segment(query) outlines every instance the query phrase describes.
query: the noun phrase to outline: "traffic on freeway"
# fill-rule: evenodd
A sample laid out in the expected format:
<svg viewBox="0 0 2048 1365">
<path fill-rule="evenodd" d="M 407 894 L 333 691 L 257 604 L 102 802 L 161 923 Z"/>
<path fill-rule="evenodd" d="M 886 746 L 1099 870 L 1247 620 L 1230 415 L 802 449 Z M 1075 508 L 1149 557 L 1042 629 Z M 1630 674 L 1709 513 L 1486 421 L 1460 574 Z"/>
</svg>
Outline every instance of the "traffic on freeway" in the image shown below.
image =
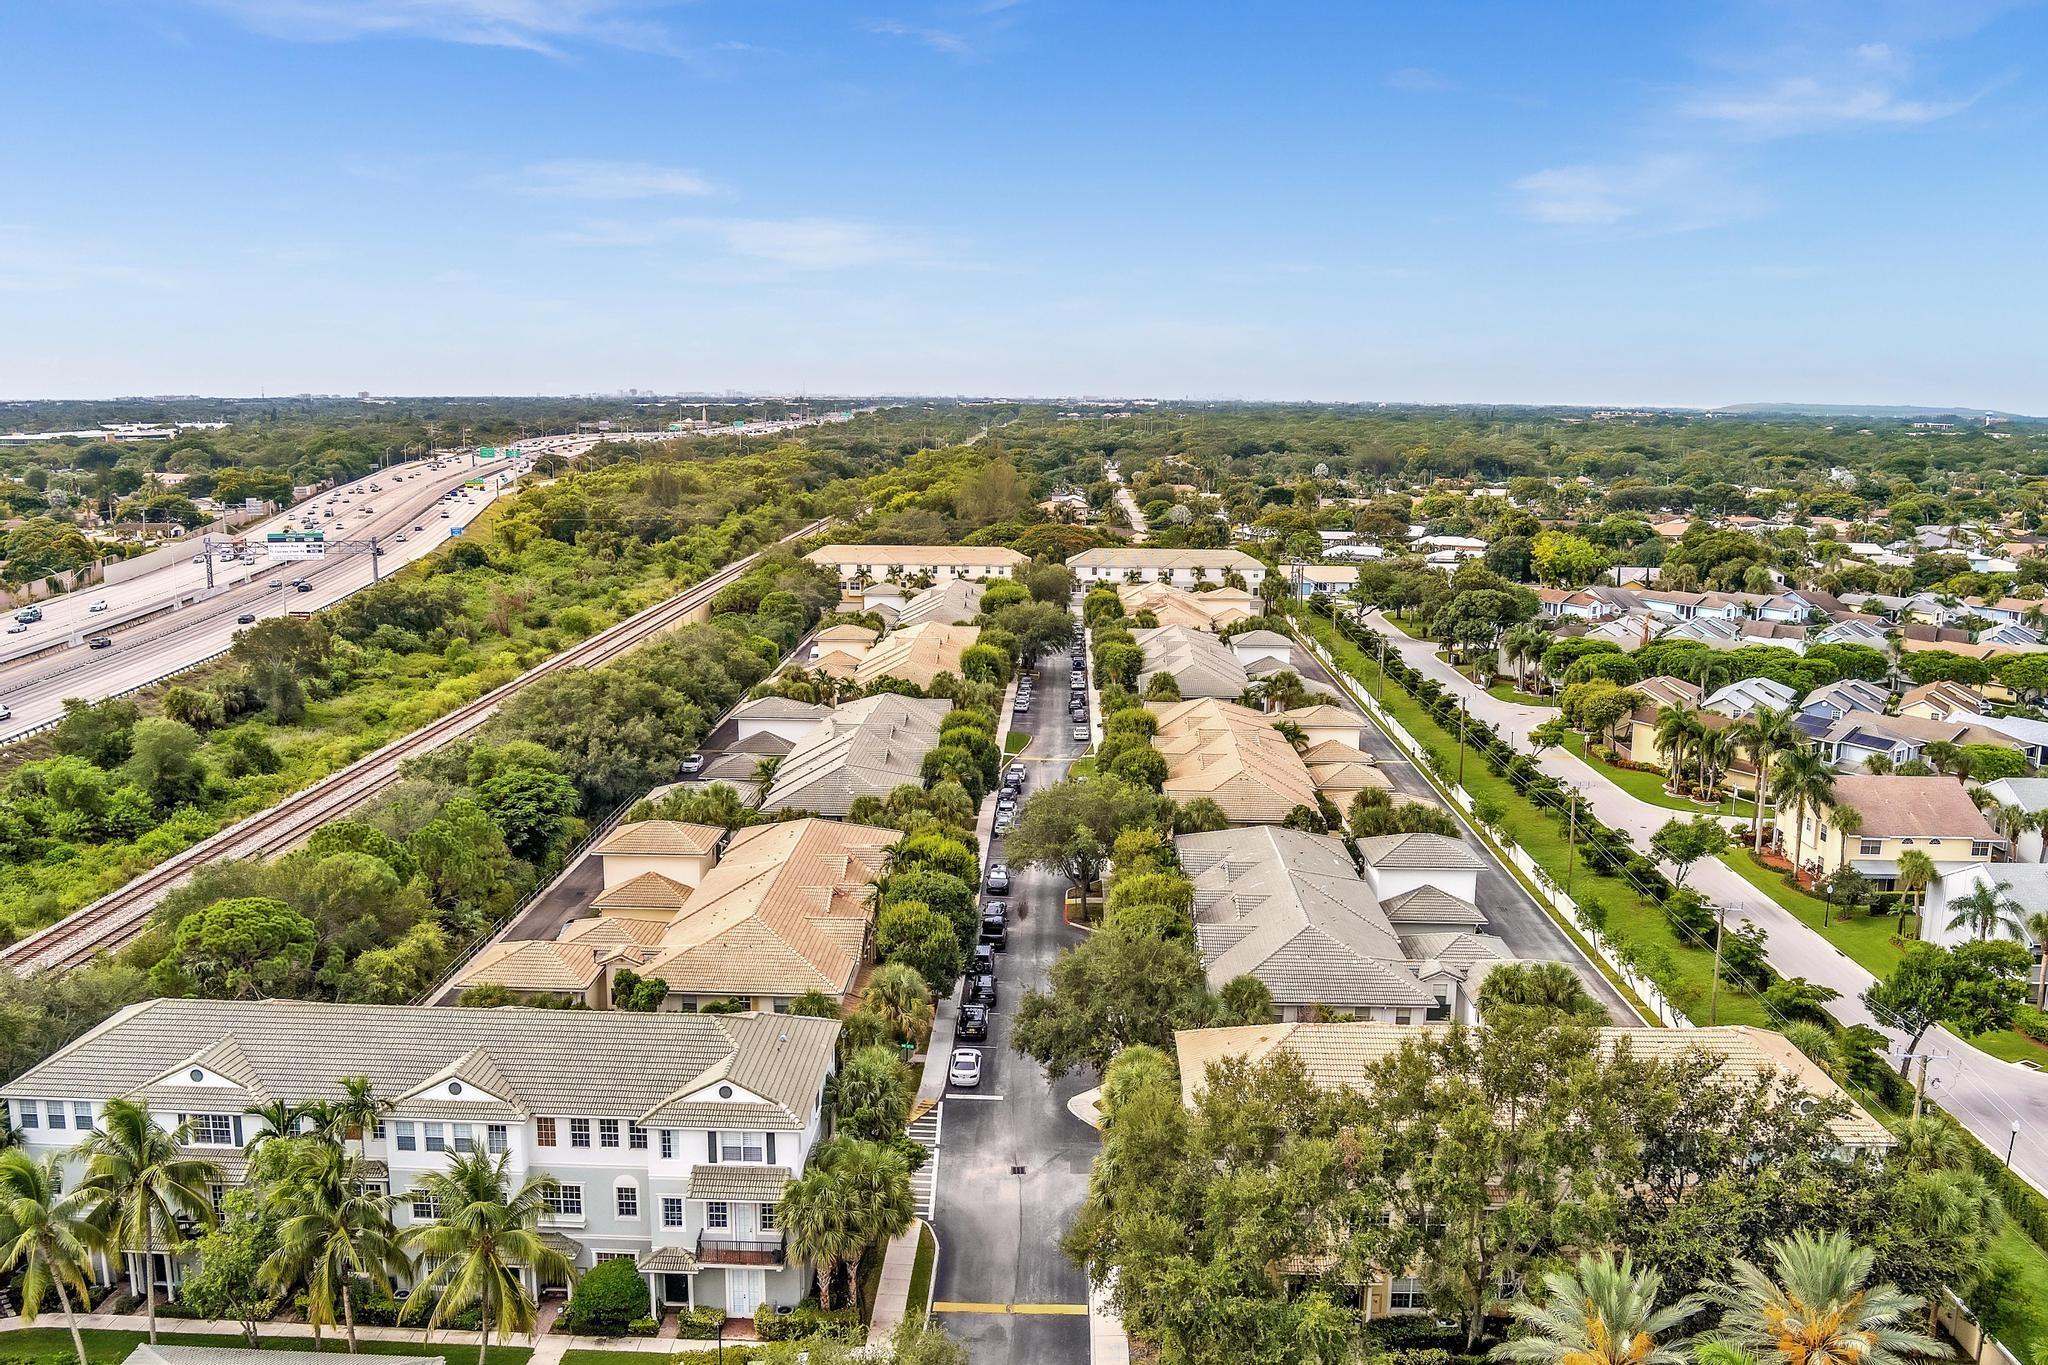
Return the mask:
<svg viewBox="0 0 2048 1365">
<path fill-rule="evenodd" d="M 64 698 L 104 699 L 147 685 L 224 652 L 238 630 L 256 620 L 327 606 L 451 539 L 527 468 L 523 460 L 473 462 L 472 453 L 461 452 L 390 468 L 322 494 L 241 534 L 239 552 L 228 538 L 214 537 L 209 548 L 196 541 L 169 566 L 129 581 L 67 594 L 10 614 L 0 638 L 0 743 L 32 734 L 61 717 Z M 272 558 L 268 535 L 319 532 L 326 553 L 311 559 Z M 379 550 L 374 568 L 368 546 L 374 536 Z M 205 588 L 210 567 L 215 587 Z"/>
</svg>

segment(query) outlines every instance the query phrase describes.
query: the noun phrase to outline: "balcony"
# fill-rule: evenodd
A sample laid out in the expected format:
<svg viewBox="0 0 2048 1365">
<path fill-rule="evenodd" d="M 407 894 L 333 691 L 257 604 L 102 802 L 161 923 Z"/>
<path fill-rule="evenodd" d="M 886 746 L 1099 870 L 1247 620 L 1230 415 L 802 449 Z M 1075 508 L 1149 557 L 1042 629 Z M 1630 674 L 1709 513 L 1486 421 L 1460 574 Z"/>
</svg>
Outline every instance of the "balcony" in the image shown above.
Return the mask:
<svg viewBox="0 0 2048 1365">
<path fill-rule="evenodd" d="M 732 1239 L 707 1232 L 700 1235 L 697 1246 L 697 1259 L 701 1265 L 756 1266 L 783 1266 L 785 1259 L 783 1238 L 780 1232 L 754 1234 L 752 1239 Z"/>
</svg>

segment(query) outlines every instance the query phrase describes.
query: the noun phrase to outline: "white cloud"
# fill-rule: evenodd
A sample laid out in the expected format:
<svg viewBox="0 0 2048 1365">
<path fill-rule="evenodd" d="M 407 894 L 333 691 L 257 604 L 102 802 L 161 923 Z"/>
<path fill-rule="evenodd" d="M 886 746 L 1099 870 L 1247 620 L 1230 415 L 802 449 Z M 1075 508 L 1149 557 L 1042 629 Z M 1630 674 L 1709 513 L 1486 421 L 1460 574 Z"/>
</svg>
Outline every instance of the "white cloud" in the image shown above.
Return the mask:
<svg viewBox="0 0 2048 1365">
<path fill-rule="evenodd" d="M 1654 232 L 1692 231 L 1754 216 L 1765 207 L 1760 193 L 1735 182 L 1724 171 L 1692 153 L 1651 154 L 1628 162 L 1570 164 L 1538 171 L 1513 182 L 1526 215 L 1539 222 L 1579 228 L 1625 227 Z"/>
<path fill-rule="evenodd" d="M 153 290 L 176 288 L 177 281 L 164 273 L 118 260 L 105 249 L 89 247 L 71 240 L 57 243 L 32 227 L 21 224 L 0 224 L 0 292 L 63 292 L 104 285 Z"/>
<path fill-rule="evenodd" d="M 1777 137 L 1858 125 L 1911 126 L 1951 116 L 1968 106 L 1969 100 L 1936 100 L 1909 98 L 1889 81 L 1839 82 L 1812 76 L 1789 76 L 1756 90 L 1698 96 L 1681 105 L 1681 112 L 1695 118 L 1726 123 L 1753 137 Z"/>
<path fill-rule="evenodd" d="M 638 162 L 566 159 L 536 163 L 513 173 L 492 177 L 491 183 L 516 193 L 540 197 L 594 200 L 626 200 L 714 194 L 717 188 L 693 170 Z"/>
<path fill-rule="evenodd" d="M 791 272 L 824 272 L 893 265 L 913 265 L 929 269 L 964 270 L 976 268 L 946 253 L 923 236 L 889 225 L 824 216 L 785 218 L 717 217 L 678 217 L 649 222 L 593 220 L 557 236 L 557 240 L 588 246 L 650 247 L 682 239 L 714 243 L 729 256 Z"/>
<path fill-rule="evenodd" d="M 378 37 L 413 37 L 475 45 L 510 47 L 557 57 L 567 43 L 594 43 L 655 51 L 672 49 L 667 29 L 645 15 L 668 6 L 660 0 L 200 0 L 262 33 L 292 41 L 329 42 Z"/>
<path fill-rule="evenodd" d="M 868 31 L 880 35 L 910 39 L 947 55 L 965 57 L 974 56 L 973 46 L 965 36 L 952 31 L 885 18 L 863 20 L 862 26 Z"/>
<path fill-rule="evenodd" d="M 1391 72 L 1386 79 L 1386 84 L 1392 89 L 1406 93 L 1423 94 L 1449 93 L 1457 89 L 1456 84 L 1432 69 L 1420 67 L 1406 67 Z"/>
</svg>

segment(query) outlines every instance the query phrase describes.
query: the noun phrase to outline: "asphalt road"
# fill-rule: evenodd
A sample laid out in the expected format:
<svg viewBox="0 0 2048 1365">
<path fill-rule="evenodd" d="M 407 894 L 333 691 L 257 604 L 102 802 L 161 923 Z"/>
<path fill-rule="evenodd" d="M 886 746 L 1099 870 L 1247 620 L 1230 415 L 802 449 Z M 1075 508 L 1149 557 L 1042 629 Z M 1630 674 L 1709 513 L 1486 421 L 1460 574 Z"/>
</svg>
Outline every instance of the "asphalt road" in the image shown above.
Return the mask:
<svg viewBox="0 0 2048 1365">
<path fill-rule="evenodd" d="M 941 1250 L 935 1295 L 945 1329 L 967 1344 L 976 1365 L 1086 1361 L 1089 1351 L 1086 1275 L 1063 1256 L 1057 1243 L 1085 1198 L 1090 1167 L 1099 1145 L 1095 1131 L 1070 1113 L 1067 1101 L 1095 1083 L 1090 1075 L 1072 1074 L 1050 1085 L 1038 1064 L 1009 1050 L 1010 1020 L 1026 987 L 1044 988 L 1053 959 L 1083 937 L 1063 923 L 1059 909 L 1066 883 L 1037 869 L 1013 868 L 1009 949 L 998 956 L 999 999 L 983 1054 L 983 1077 L 979 1091 L 949 1092 L 944 1102 L 938 1195 L 934 1224 Z M 1025 753 L 1027 793 L 1059 778 L 1086 746 L 1071 739 L 1067 709 L 1069 661 L 1063 654 L 1039 663 L 1038 698 L 1024 728 L 1035 736 Z M 1003 861 L 999 838 L 988 861 Z"/>
<path fill-rule="evenodd" d="M 1618 1024 L 1640 1023 L 1640 1016 L 1554 920 L 1474 833 L 1454 808 L 1450 812 L 1465 830 L 1468 843 L 1480 854 L 1484 864 L 1478 878 L 1478 906 L 1488 919 L 1487 931 L 1504 941 L 1518 959 L 1561 961 L 1572 967 L 1595 998 L 1605 1006 Z M 1396 792 L 1449 810 L 1427 780 L 1367 716 L 1367 748 L 1390 779 Z M 1333 681 L 1319 659 L 1299 645 L 1294 652 L 1298 673 L 1311 685 L 1337 697 L 1345 710 L 1362 715 Z"/>
</svg>

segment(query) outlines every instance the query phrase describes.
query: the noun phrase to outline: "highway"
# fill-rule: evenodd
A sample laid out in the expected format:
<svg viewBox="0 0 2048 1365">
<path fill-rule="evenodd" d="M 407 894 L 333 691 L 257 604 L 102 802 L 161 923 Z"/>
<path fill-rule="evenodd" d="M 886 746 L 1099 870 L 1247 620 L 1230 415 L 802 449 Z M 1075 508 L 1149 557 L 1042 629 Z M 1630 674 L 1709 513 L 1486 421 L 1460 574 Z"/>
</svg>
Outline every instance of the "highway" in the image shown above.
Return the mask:
<svg viewBox="0 0 2048 1365">
<path fill-rule="evenodd" d="M 196 537 L 164 567 L 122 583 L 97 585 L 38 602 L 44 619 L 30 624 L 9 618 L 0 642 L 0 745 L 38 733 L 61 719 L 64 699 L 103 700 L 145 687 L 226 652 L 244 621 L 327 607 L 446 543 L 544 453 L 573 459 L 603 442 L 660 442 L 698 436 L 770 436 L 802 427 L 844 422 L 853 414 L 836 412 L 815 417 L 750 423 L 698 431 L 598 432 L 534 437 L 515 442 L 499 458 L 479 460 L 474 450 L 452 451 L 385 469 L 311 498 L 236 537 L 254 548 L 252 559 L 222 559 L 223 538 L 216 537 L 211 589 L 203 546 Z M 316 560 L 271 559 L 262 547 L 267 533 L 312 528 L 323 531 L 330 551 Z M 374 536 L 381 550 L 374 570 L 367 546 Z M 102 649 L 89 648 L 94 636 L 110 642 Z M 305 579 L 311 589 L 299 592 L 294 579 Z"/>
<path fill-rule="evenodd" d="M 145 928 L 158 902 L 205 864 L 224 859 L 271 858 L 290 850 L 320 827 L 376 795 L 398 776 L 403 761 L 427 753 L 478 729 L 511 697 L 538 679 L 563 669 L 599 667 L 684 622 L 757 559 L 759 553 L 739 559 L 699 583 L 620 622 L 540 664 L 514 680 L 302 790 L 188 848 L 105 897 L 0 951 L 0 964 L 14 971 L 60 970 L 85 963 L 100 951 L 119 947 Z M 820 520 L 789 534 L 784 542 L 818 533 L 830 523 Z"/>
</svg>

